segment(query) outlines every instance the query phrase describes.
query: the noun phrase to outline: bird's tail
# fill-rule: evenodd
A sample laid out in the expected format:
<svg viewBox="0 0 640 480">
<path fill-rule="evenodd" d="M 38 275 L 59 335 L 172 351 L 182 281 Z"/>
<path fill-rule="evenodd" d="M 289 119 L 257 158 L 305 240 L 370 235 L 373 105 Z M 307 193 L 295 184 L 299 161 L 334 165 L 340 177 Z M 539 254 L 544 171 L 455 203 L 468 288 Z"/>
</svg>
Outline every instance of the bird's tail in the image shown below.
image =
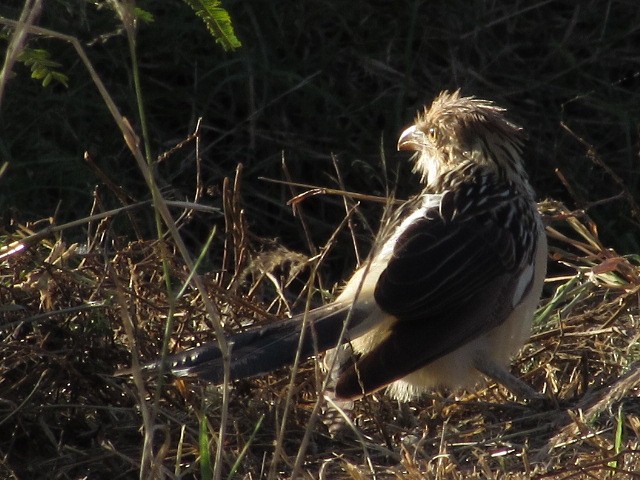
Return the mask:
<svg viewBox="0 0 640 480">
<path fill-rule="evenodd" d="M 270 372 L 278 368 L 294 364 L 298 348 L 302 359 L 338 346 L 343 330 L 344 322 L 348 320 L 350 325 L 359 324 L 363 319 L 362 313 L 348 305 L 330 304 L 293 317 L 289 319 L 262 327 L 231 335 L 228 339 L 230 351 L 230 380 L 246 378 Z M 167 357 L 167 369 L 177 376 L 194 376 L 215 383 L 222 383 L 224 379 L 223 355 L 217 343 L 211 343 Z M 159 368 L 160 361 L 145 365 L 146 369 Z M 343 337 L 342 343 L 349 341 L 348 329 Z M 300 337 L 304 326 L 304 339 L 300 342 Z"/>
</svg>

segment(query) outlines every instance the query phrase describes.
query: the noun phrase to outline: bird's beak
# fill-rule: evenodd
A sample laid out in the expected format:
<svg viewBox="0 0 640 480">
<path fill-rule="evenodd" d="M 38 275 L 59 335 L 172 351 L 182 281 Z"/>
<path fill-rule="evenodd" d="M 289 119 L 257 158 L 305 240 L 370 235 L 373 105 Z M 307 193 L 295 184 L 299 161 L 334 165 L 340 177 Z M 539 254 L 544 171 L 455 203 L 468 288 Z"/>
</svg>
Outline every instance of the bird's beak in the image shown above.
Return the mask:
<svg viewBox="0 0 640 480">
<path fill-rule="evenodd" d="M 398 141 L 397 148 L 398 151 L 408 150 L 409 151 L 417 151 L 421 150 L 424 142 L 423 139 L 423 133 L 419 130 L 414 125 L 404 130 L 400 136 Z"/>
</svg>

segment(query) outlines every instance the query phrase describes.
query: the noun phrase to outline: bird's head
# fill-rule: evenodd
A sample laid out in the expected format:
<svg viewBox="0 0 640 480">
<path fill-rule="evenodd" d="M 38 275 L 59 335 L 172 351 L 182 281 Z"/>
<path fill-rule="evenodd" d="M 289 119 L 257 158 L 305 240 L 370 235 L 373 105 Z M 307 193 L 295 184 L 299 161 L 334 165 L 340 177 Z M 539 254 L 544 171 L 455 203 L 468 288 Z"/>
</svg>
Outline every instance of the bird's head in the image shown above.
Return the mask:
<svg viewBox="0 0 640 480">
<path fill-rule="evenodd" d="M 416 151 L 414 171 L 420 174 L 424 183 L 428 186 L 434 186 L 442 175 L 464 162 L 473 161 L 485 165 L 510 180 L 520 183 L 527 178 L 521 159 L 521 147 L 524 136 L 521 127 L 507 120 L 504 109 L 489 101 L 471 97 L 461 97 L 458 91 L 451 93 L 445 91 L 440 94 L 428 108 L 418 114 L 414 124 L 402 133 L 398 142 L 398 150 Z"/>
</svg>

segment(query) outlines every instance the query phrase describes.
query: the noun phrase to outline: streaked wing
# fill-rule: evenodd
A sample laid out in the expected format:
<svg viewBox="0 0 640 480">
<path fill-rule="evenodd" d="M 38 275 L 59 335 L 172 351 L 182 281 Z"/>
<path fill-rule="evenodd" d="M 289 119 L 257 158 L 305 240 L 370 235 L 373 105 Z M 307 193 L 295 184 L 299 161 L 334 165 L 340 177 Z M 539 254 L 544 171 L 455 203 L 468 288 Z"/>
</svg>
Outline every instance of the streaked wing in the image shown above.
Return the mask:
<svg viewBox="0 0 640 480">
<path fill-rule="evenodd" d="M 528 204 L 510 184 L 498 181 L 488 172 L 475 168 L 473 172 L 467 172 L 468 181 L 443 194 L 439 205 L 425 209 L 424 215 L 409 226 L 398 238 L 390 261 L 378 280 L 375 291 L 375 299 L 382 309 L 404 321 L 436 321 L 445 312 L 449 313 L 465 308 L 466 299 L 473 298 L 482 286 L 503 275 L 513 275 L 530 260 L 534 249 L 534 227 L 522 217 L 531 217 Z"/>
<path fill-rule="evenodd" d="M 380 308 L 398 318 L 386 339 L 361 358 L 355 366 L 343 373 L 336 389 L 339 396 L 349 398 L 372 392 L 412 372 L 490 330 L 506 318 L 523 293 L 516 279 L 530 259 L 535 247 L 534 226 L 524 230 L 522 223 L 529 221 L 525 217 L 535 219 L 528 210 L 516 211 L 530 207 L 508 183 L 497 181 L 481 169 L 477 169 L 476 175 L 443 195 L 438 206 L 425 209 L 424 215 L 412 224 L 399 236 L 392 256 L 386 269 L 381 275 L 375 288 L 375 297 Z"/>
</svg>

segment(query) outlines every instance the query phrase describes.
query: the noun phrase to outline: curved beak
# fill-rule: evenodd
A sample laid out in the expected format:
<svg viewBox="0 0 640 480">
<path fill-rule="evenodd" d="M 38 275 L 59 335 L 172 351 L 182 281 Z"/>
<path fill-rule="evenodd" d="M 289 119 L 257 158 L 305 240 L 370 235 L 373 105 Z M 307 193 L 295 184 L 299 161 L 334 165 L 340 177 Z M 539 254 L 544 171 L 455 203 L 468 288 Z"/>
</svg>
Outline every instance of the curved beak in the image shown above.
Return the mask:
<svg viewBox="0 0 640 480">
<path fill-rule="evenodd" d="M 409 151 L 418 151 L 422 149 L 424 141 L 423 136 L 424 134 L 413 125 L 405 130 L 403 132 L 400 136 L 398 141 L 397 148 L 398 151 L 408 150 Z"/>
</svg>

